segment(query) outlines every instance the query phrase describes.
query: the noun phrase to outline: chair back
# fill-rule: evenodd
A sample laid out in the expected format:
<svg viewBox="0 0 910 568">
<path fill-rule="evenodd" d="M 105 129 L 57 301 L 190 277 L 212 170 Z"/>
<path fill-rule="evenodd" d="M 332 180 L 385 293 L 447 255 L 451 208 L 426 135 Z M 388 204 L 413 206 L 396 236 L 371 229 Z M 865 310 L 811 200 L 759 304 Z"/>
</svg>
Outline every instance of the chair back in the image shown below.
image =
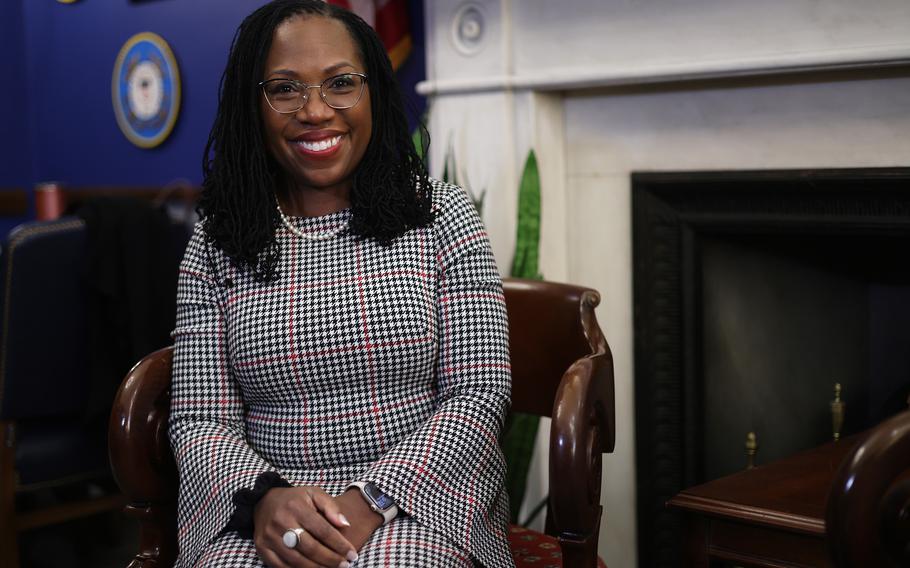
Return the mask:
<svg viewBox="0 0 910 568">
<path fill-rule="evenodd" d="M 512 411 L 551 417 L 555 414 L 554 401 L 563 379 L 574 365 L 594 365 L 597 376 L 597 387 L 603 390 L 605 400 L 613 401 L 612 355 L 596 319 L 594 308 L 600 303 L 600 295 L 593 289 L 567 284 L 543 281 L 508 278 L 502 280 L 508 314 L 512 376 Z M 613 408 L 611 404 L 605 413 L 610 433 L 606 445 L 612 451 L 615 429 Z"/>
<path fill-rule="evenodd" d="M 0 420 L 17 420 L 64 416 L 79 417 L 89 392 L 87 319 L 85 305 L 84 265 L 86 252 L 85 222 L 73 217 L 51 221 L 31 222 L 18 226 L 8 236 L 2 247 L 2 279 L 2 330 L 0 334 Z"/>
</svg>

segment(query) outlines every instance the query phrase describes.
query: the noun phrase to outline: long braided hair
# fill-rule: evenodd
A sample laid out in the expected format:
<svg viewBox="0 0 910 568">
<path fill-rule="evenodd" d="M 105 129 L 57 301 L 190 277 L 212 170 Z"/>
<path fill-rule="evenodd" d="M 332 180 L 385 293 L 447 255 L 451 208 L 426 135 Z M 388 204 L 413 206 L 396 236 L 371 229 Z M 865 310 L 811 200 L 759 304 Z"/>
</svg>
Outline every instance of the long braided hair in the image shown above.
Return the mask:
<svg viewBox="0 0 910 568">
<path fill-rule="evenodd" d="M 250 270 L 258 281 L 271 281 L 277 278 L 278 249 L 275 234 L 280 223 L 275 193 L 284 181 L 284 172 L 268 150 L 263 134 L 258 82 L 263 73 L 275 29 L 290 18 L 300 15 L 331 18 L 342 22 L 351 35 L 365 64 L 371 103 L 372 131 L 368 147 L 354 174 L 350 197 L 352 216 L 347 231 L 359 238 L 371 238 L 385 246 L 411 228 L 429 225 L 433 220 L 431 188 L 425 166 L 415 150 L 409 133 L 400 90 L 389 59 L 379 38 L 369 25 L 353 13 L 320 0 L 275 0 L 258 9 L 243 21 L 234 36 L 227 65 L 222 76 L 217 114 L 206 145 L 203 160 L 204 178 L 199 212 L 207 239 L 226 254 L 237 268 Z"/>
</svg>

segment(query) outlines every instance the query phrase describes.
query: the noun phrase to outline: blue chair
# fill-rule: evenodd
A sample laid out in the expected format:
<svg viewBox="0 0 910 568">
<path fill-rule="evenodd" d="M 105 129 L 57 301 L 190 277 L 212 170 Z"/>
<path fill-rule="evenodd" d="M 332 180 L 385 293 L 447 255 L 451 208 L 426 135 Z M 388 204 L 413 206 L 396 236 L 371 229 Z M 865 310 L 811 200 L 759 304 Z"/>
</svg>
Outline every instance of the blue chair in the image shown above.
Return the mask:
<svg viewBox="0 0 910 568">
<path fill-rule="evenodd" d="M 87 247 L 85 223 L 72 216 L 53 221 L 27 223 L 16 228 L 6 237 L 1 250 L 2 329 L 0 333 L 0 550 L 0 567 L 18 567 L 17 536 L 26 530 L 122 507 L 126 500 L 119 492 L 101 490 L 112 485 L 104 425 L 89 419 L 85 410 L 91 390 L 89 383 L 87 316 L 83 273 Z M 77 494 L 73 500 L 60 500 L 49 506 L 18 507 L 43 490 Z"/>
</svg>

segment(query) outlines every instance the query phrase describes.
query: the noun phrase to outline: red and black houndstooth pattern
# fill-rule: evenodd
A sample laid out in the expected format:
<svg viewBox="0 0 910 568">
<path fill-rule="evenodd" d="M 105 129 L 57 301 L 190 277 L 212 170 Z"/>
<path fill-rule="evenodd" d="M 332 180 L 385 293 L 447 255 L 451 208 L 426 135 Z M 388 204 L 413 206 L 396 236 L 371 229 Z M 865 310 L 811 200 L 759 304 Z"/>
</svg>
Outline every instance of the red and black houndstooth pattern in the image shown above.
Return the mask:
<svg viewBox="0 0 910 568">
<path fill-rule="evenodd" d="M 198 226 L 181 265 L 171 408 L 170 437 L 180 473 L 179 528 L 180 566 L 262 566 L 253 551 L 232 534 L 218 536 L 233 513 L 232 494 L 250 486 L 261 472 L 275 469 L 293 484 L 315 484 L 336 495 L 352 480 L 372 480 L 408 514 L 381 528 L 365 546 L 357 566 L 464 566 L 473 561 L 485 567 L 513 567 L 506 536 L 507 498 L 503 488 L 505 465 L 497 440 L 511 399 L 507 320 L 500 280 L 485 231 L 469 199 L 461 188 L 433 181 L 437 219 L 431 227 L 412 230 L 387 247 L 346 235 L 319 241 L 302 240 L 282 226 L 277 236 L 281 251 L 278 281 L 264 284 L 233 268 L 225 256 L 208 244 Z M 326 232 L 346 222 L 350 210 L 321 217 L 292 219 L 302 231 Z"/>
</svg>

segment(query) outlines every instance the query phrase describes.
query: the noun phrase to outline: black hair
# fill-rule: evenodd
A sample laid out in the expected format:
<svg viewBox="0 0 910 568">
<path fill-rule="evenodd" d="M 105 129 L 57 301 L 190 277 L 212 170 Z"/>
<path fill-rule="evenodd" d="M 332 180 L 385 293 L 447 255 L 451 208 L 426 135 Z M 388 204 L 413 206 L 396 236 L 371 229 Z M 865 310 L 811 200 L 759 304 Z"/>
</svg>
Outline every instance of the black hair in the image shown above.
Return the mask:
<svg viewBox="0 0 910 568">
<path fill-rule="evenodd" d="M 276 279 L 279 254 L 275 234 L 280 221 L 275 193 L 283 188 L 284 172 L 267 148 L 262 129 L 258 83 L 261 79 L 275 28 L 295 16 L 317 16 L 339 20 L 352 36 L 365 65 L 371 102 L 372 132 L 368 146 L 354 173 L 350 198 L 352 215 L 347 231 L 359 238 L 371 238 L 386 246 L 411 228 L 429 225 L 433 220 L 431 187 L 425 165 L 417 153 L 410 136 L 399 86 L 387 54 L 377 34 L 358 16 L 342 8 L 316 0 L 275 0 L 254 11 L 240 25 L 233 40 L 227 65 L 221 79 L 218 109 L 205 149 L 203 160 L 204 177 L 199 212 L 207 239 L 226 254 L 237 267 L 251 270 L 258 281 L 270 281 Z"/>
</svg>

